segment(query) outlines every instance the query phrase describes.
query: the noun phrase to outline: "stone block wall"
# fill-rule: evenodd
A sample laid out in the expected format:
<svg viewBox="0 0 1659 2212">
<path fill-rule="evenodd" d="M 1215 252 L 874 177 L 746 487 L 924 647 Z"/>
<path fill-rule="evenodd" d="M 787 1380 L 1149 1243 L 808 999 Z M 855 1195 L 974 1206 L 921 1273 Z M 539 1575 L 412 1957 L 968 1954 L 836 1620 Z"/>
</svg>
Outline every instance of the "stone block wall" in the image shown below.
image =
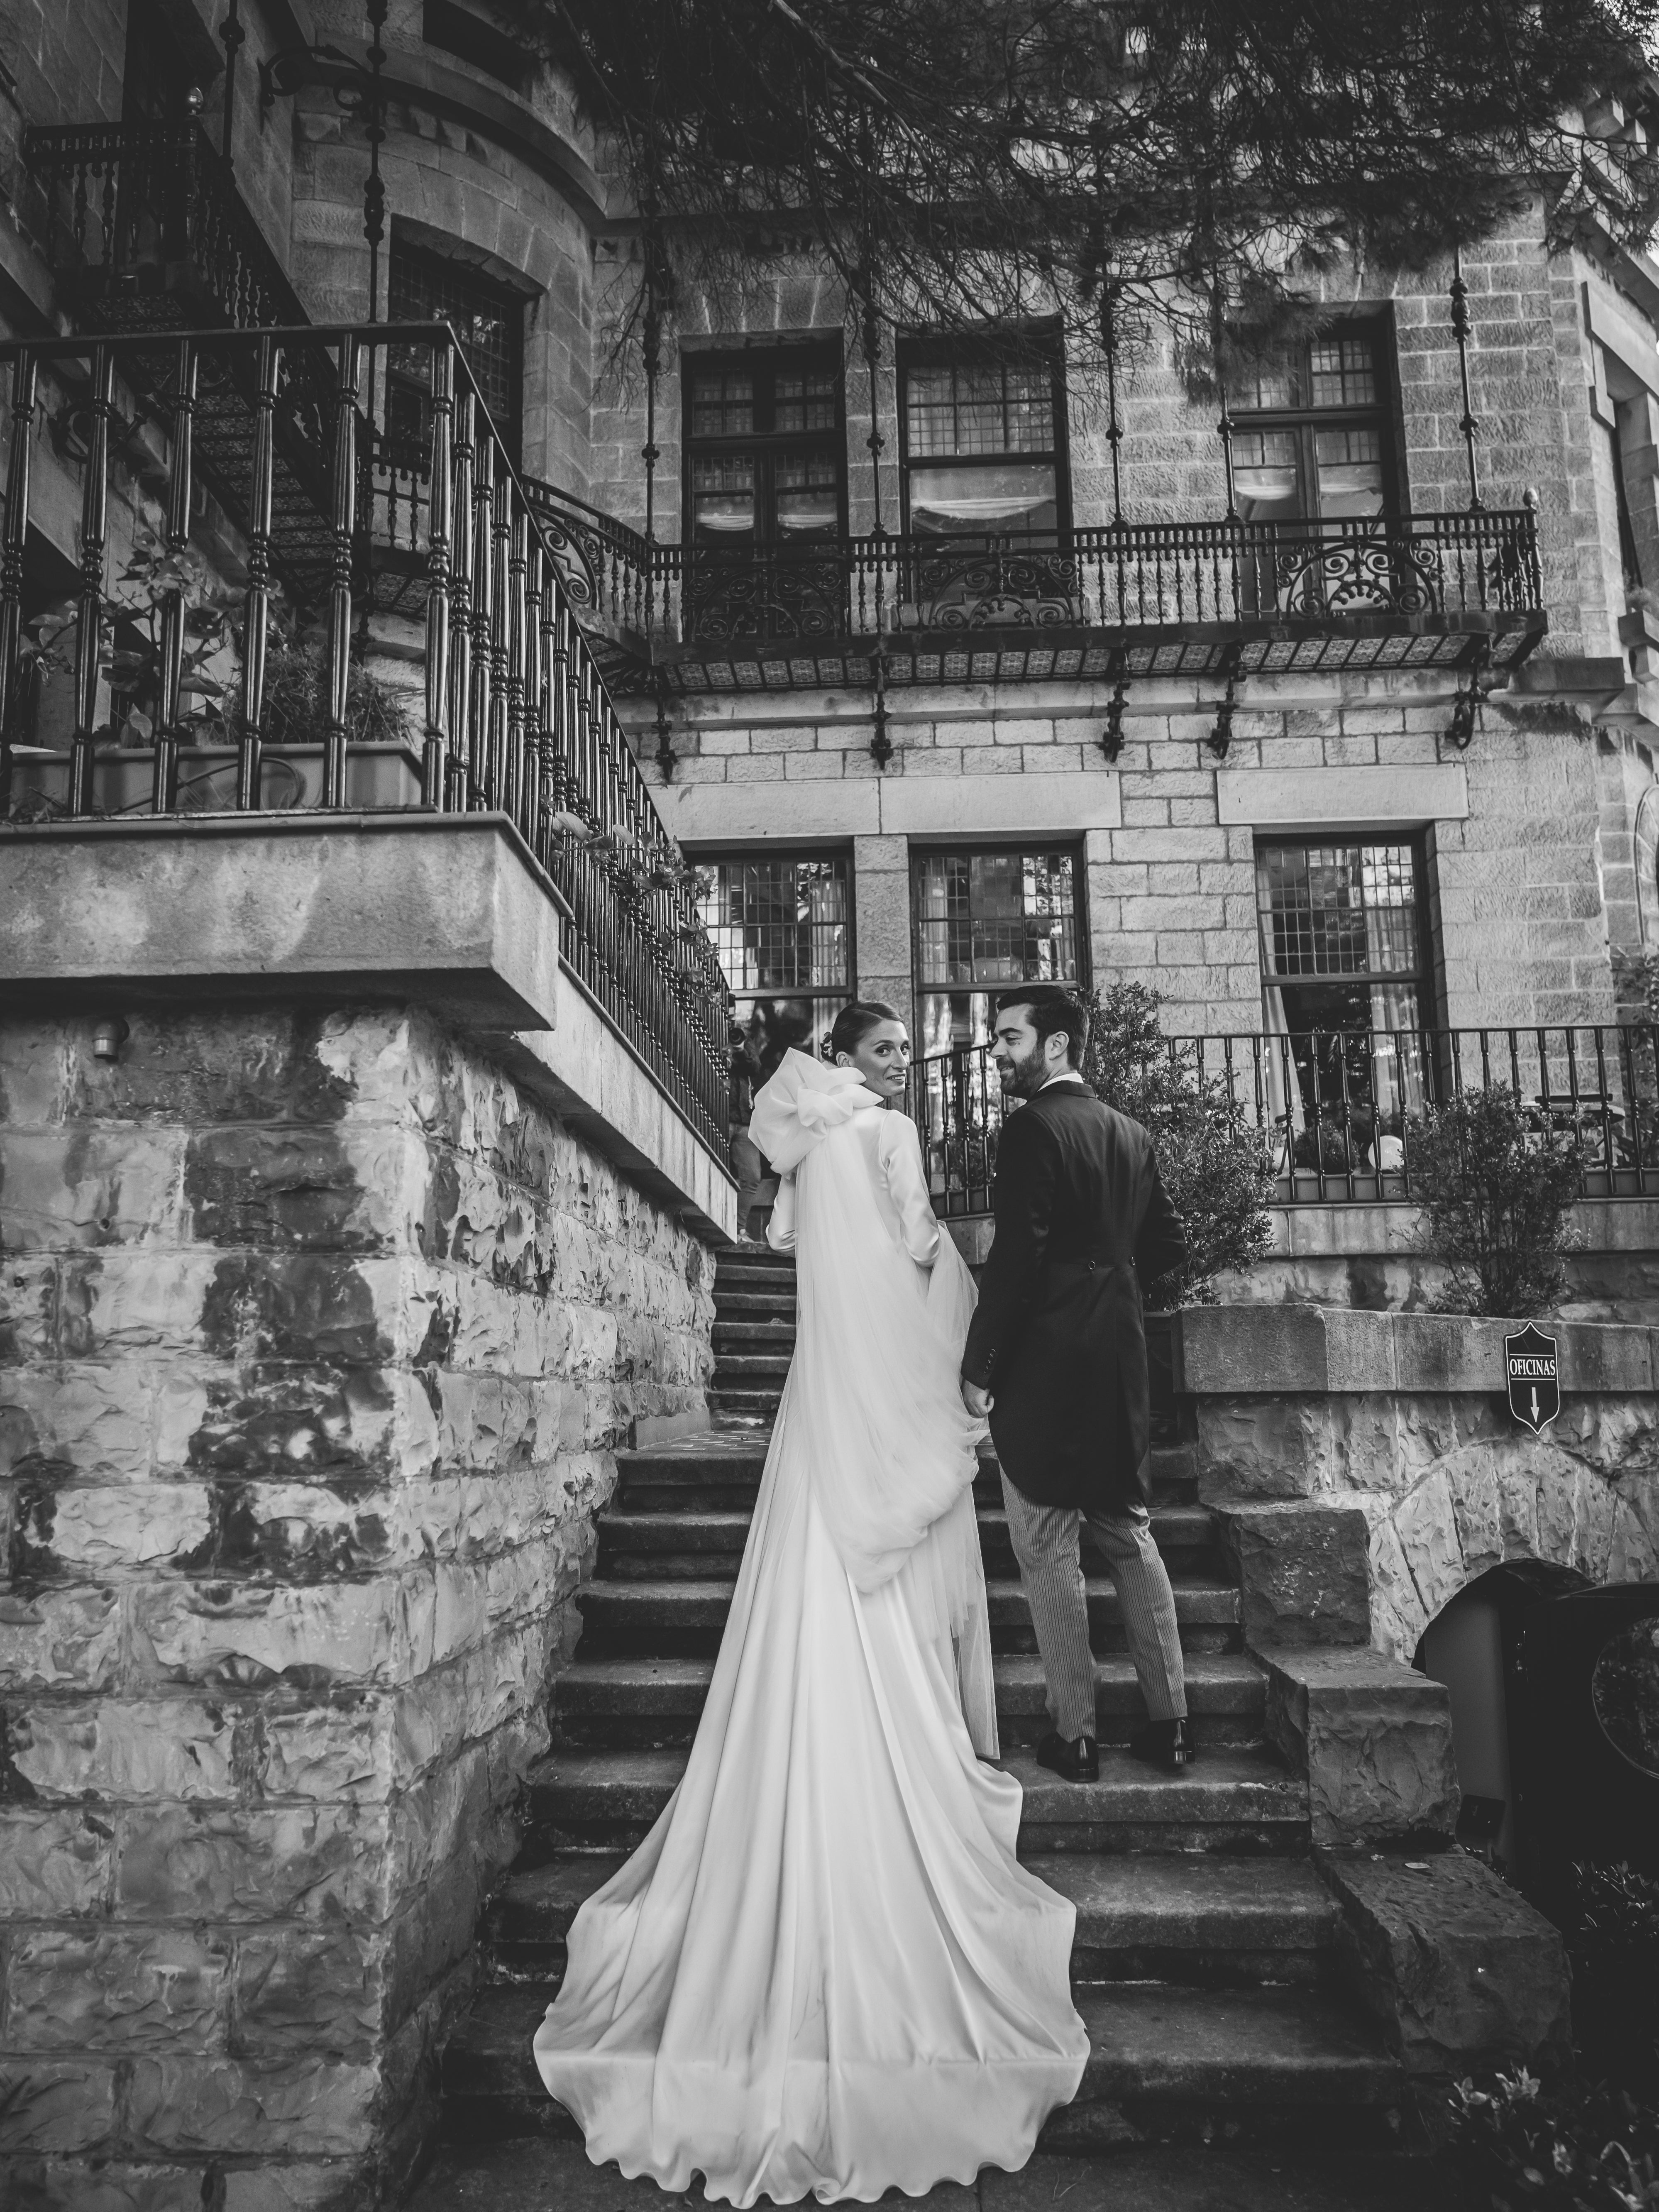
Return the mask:
<svg viewBox="0 0 1659 2212">
<path fill-rule="evenodd" d="M 508 1082 L 480 1049 L 419 1012 L 224 1010 L 140 1018 L 114 1065 L 92 1056 L 88 1021 L 8 1021 L 0 1030 L 4 1317 L 0 1349 L 0 2201 L 38 2207 L 222 2207 L 224 2212 L 368 2206 L 404 2171 L 430 2116 L 429 2064 L 465 1990 L 478 1903 L 513 1851 L 514 1792 L 544 1740 L 544 1699 L 628 1423 L 701 1408 L 709 1358 L 712 1267 L 679 1224 Z"/>
<path fill-rule="evenodd" d="M 1367 1534 L 1362 1563 L 1346 1574 L 1341 1598 L 1321 1600 L 1321 1619 L 1347 1619 L 1358 1602 L 1374 1650 L 1409 1662 L 1427 1625 L 1466 1584 L 1508 1559 L 1530 1558 L 1572 1567 L 1598 1583 L 1659 1577 L 1659 1401 L 1655 1393 L 1655 1332 L 1644 1325 L 1553 1322 L 1560 1346 L 1562 1406 L 1559 1419 L 1536 1437 L 1516 1424 L 1504 1401 L 1502 1339 L 1510 1322 L 1435 1316 L 1261 1306 L 1205 1309 L 1180 1316 L 1181 1362 L 1197 1441 L 1200 1493 L 1209 1504 L 1251 1512 L 1278 1506 L 1265 1604 L 1278 1587 L 1294 1588 L 1299 1556 L 1328 1590 L 1332 1515 L 1362 1515 Z"/>
<path fill-rule="evenodd" d="M 674 833 L 689 847 L 753 844 L 763 816 L 765 838 L 853 842 L 859 963 L 892 994 L 898 963 L 909 963 L 908 917 L 890 928 L 887 895 L 900 836 L 865 836 L 901 813 L 912 833 L 984 842 L 991 822 L 1077 840 L 1080 822 L 1115 811 L 1116 825 L 1086 833 L 1087 915 L 1093 975 L 1155 984 L 1173 1033 L 1258 1032 L 1263 1022 L 1253 851 L 1291 800 L 1306 808 L 1301 824 L 1399 822 L 1402 838 L 1437 810 L 1445 777 L 1463 794 L 1458 809 L 1428 831 L 1432 945 L 1439 963 L 1427 994 L 1427 1019 L 1457 1025 L 1612 1021 L 1615 1000 L 1597 859 L 1597 744 L 1588 725 L 1540 729 L 1494 701 L 1466 754 L 1445 745 L 1452 685 L 1447 675 L 1378 672 L 1366 677 L 1255 678 L 1235 716 L 1224 766 L 1207 747 L 1216 705 L 1191 685 L 1148 679 L 1132 688 L 1115 764 L 1100 750 L 1108 687 L 1053 685 L 996 692 L 919 689 L 892 695 L 888 727 L 896 755 L 879 776 L 870 754 L 869 702 L 854 694 L 696 698 L 684 702 L 673 738 L 680 761 L 663 803 Z M 1253 769 L 1271 772 L 1277 818 L 1224 819 L 1220 785 Z M 1010 780 L 1024 777 L 1076 794 L 1036 822 Z M 884 853 L 867 888 L 886 902 L 866 920 L 864 848 Z M 647 708 L 634 708 L 642 749 L 653 744 Z M 969 793 L 982 817 L 964 835 Z M 1369 771 L 1356 786 L 1323 772 Z"/>
</svg>

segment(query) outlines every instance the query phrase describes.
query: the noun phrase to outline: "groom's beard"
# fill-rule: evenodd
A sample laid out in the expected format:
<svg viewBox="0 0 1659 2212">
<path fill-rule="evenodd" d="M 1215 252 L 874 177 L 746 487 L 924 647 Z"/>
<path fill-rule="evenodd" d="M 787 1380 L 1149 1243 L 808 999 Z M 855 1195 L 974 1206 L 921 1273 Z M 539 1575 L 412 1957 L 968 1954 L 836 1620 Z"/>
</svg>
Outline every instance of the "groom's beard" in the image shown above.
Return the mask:
<svg viewBox="0 0 1659 2212">
<path fill-rule="evenodd" d="M 1033 1097 L 1048 1079 L 1048 1073 L 1039 1048 L 1035 1048 L 1023 1056 L 1017 1057 L 1011 1054 L 1006 1063 L 1000 1063 L 1006 1088 L 1014 1095 L 1023 1098 Z"/>
</svg>

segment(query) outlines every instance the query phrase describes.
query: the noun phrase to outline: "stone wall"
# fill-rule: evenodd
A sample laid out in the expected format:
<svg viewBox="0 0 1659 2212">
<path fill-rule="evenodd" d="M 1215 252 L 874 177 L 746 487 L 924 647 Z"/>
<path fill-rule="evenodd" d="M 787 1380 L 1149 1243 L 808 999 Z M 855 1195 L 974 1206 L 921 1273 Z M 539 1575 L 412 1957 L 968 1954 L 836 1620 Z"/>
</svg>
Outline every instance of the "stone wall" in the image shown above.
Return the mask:
<svg viewBox="0 0 1659 2212">
<path fill-rule="evenodd" d="M 1615 1001 L 1597 863 L 1598 794 L 1595 746 L 1589 726 L 1537 729 L 1518 708 L 1492 702 L 1466 755 L 1446 747 L 1452 679 L 1444 674 L 1255 678 L 1234 719 L 1224 765 L 1208 749 L 1216 705 L 1176 681 L 1147 679 L 1132 688 L 1115 765 L 1100 751 L 1108 688 L 1077 685 L 895 693 L 888 726 L 896 757 L 879 776 L 870 754 L 869 702 L 854 694 L 712 696 L 685 700 L 673 739 L 681 761 L 660 801 L 671 829 L 689 848 L 748 845 L 775 838 L 853 841 L 859 964 L 902 1002 L 908 989 L 908 910 L 896 939 L 867 933 L 862 846 L 902 853 L 891 830 L 968 839 L 1035 831 L 1085 842 L 1092 975 L 1156 985 L 1174 1033 L 1257 1032 L 1262 1018 L 1253 853 L 1256 836 L 1361 824 L 1408 838 L 1431 821 L 1428 879 L 1436 904 L 1430 936 L 1439 957 L 1425 1014 L 1450 1024 L 1611 1021 Z M 650 743 L 648 708 L 635 708 L 641 746 Z"/>
<path fill-rule="evenodd" d="M 632 1420 L 700 1409 L 709 1358 L 711 1267 L 699 1243 L 460 1037 L 419 1012 L 283 1009 L 137 1016 L 116 1065 L 93 1057 L 88 1020 L 3 1026 L 4 1324 L 0 1346 L 0 2200 L 42 2207 L 220 2206 L 227 2212 L 368 2204 L 406 2167 L 430 2112 L 428 2066 L 465 1986 L 479 1899 L 513 1852 L 514 1790 L 544 1738 L 544 1707 L 620 1437 Z"/>
<path fill-rule="evenodd" d="M 1247 1607 L 1294 1641 L 1369 1642 L 1377 1651 L 1409 1662 L 1427 1624 L 1465 1584 L 1506 1559 L 1533 1558 L 1572 1567 L 1596 1583 L 1659 1577 L 1659 1399 L 1655 1398 L 1656 1332 L 1642 1326 L 1566 1322 L 1551 1325 L 1560 1346 L 1561 1415 L 1538 1437 L 1517 1425 L 1504 1403 L 1502 1338 L 1512 1323 L 1419 1315 L 1352 1312 L 1304 1307 L 1191 1310 L 1179 1316 L 1177 1370 L 1197 1437 L 1200 1494 L 1237 1522 Z"/>
</svg>

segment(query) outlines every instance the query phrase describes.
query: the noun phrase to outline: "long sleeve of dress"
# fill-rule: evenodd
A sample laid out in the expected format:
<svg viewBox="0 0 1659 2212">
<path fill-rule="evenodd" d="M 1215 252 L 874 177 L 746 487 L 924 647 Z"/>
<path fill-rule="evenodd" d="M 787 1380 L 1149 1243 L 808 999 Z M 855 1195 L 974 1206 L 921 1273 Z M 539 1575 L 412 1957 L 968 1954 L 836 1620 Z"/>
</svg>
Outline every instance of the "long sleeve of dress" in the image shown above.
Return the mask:
<svg viewBox="0 0 1659 2212">
<path fill-rule="evenodd" d="M 919 1133 L 909 1116 L 892 1111 L 883 1116 L 879 1139 L 879 1154 L 889 1194 L 899 1216 L 902 1241 L 911 1258 L 920 1266 L 931 1267 L 938 1255 L 942 1232 L 934 1214 L 926 1182 Z"/>
<path fill-rule="evenodd" d="M 793 1251 L 796 1244 L 796 1191 L 795 1175 L 792 1172 L 781 1176 L 778 1189 L 767 1224 L 767 1241 L 771 1249 L 781 1253 Z"/>
</svg>

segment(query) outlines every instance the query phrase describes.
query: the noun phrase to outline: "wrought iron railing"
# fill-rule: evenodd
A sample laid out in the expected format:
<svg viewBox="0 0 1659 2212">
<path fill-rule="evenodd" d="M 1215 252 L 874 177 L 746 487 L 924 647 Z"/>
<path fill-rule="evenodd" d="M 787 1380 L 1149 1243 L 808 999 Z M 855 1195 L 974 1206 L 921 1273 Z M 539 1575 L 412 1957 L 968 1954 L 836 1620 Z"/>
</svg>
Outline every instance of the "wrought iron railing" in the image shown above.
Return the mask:
<svg viewBox="0 0 1659 2212">
<path fill-rule="evenodd" d="M 270 637 L 278 435 L 314 440 L 326 574 L 322 721 L 315 764 L 316 802 L 324 811 L 375 803 L 508 816 L 565 903 L 567 968 L 718 1157 L 726 1156 L 728 988 L 695 906 L 693 878 L 662 825 L 561 577 L 559 560 L 528 500 L 447 325 L 194 331 L 171 339 L 172 368 L 157 397 L 169 453 L 165 553 L 185 551 L 191 515 L 197 416 L 210 392 L 222 414 L 244 401 L 245 481 L 219 480 L 246 530 L 249 554 L 236 702 L 219 735 L 230 747 L 217 804 L 225 811 L 259 811 L 267 802 L 267 647 Z M 138 353 L 155 362 L 155 334 L 0 346 L 11 371 L 11 432 L 0 587 L 0 815 L 27 793 L 29 809 L 74 816 L 130 808 L 134 756 L 100 725 L 101 659 L 111 627 L 106 569 L 111 433 L 118 378 Z M 402 790 L 386 746 L 351 745 L 347 734 L 355 592 L 386 550 L 387 484 L 375 461 L 360 398 L 374 353 L 425 354 L 431 435 L 419 503 L 400 505 L 395 533 L 404 565 L 418 570 L 425 638 L 422 736 Z M 71 641 L 75 733 L 70 754 L 14 763 L 33 422 L 46 376 L 71 379 L 89 390 L 78 592 Z M 191 607 L 179 563 L 158 570 L 160 647 L 148 811 L 163 816 L 203 807 L 201 789 L 181 798 L 180 748 L 201 735 L 184 690 Z M 278 805 L 295 804 L 295 764 L 285 761 Z"/>
<path fill-rule="evenodd" d="M 652 550 L 644 537 L 590 504 L 539 480 L 527 477 L 525 481 L 527 496 L 552 550 L 571 602 L 587 616 L 641 635 L 650 629 L 654 612 L 649 586 Z"/>
<path fill-rule="evenodd" d="M 1413 1118 L 1460 1092 L 1505 1085 L 1517 1097 L 1537 1137 L 1568 1146 L 1578 1157 L 1584 1197 L 1659 1197 L 1659 1030 L 1650 1025 L 1551 1027 L 1177 1036 L 1164 1041 L 1170 1061 L 1218 1103 L 1231 1101 L 1240 1128 L 1267 1146 L 1281 1204 L 1411 1199 Z M 911 1107 L 924 1139 L 935 1207 L 951 1215 L 989 1212 L 999 1136 L 1008 1106 L 987 1046 L 922 1061 L 912 1079 Z"/>
<path fill-rule="evenodd" d="M 653 544 L 549 486 L 532 487 L 538 512 L 556 517 L 573 541 L 566 559 L 597 605 L 663 645 L 811 641 L 919 631 L 1061 627 L 1118 629 L 1188 624 L 1328 626 L 1361 619 L 1406 625 L 1427 619 L 1528 615 L 1540 607 L 1542 592 L 1534 515 L 1529 509 L 1273 523 L 1212 521 L 1124 525 L 1030 538 L 866 536 L 738 547 Z"/>
<path fill-rule="evenodd" d="M 22 167 L 45 197 L 47 248 L 53 267 L 96 304 L 101 329 L 157 319 L 157 298 L 185 276 L 191 295 L 184 320 L 199 321 L 204 311 L 238 328 L 304 324 L 308 319 L 295 292 L 234 183 L 229 167 L 194 118 L 179 122 L 74 125 L 31 129 L 23 138 Z"/>
</svg>

